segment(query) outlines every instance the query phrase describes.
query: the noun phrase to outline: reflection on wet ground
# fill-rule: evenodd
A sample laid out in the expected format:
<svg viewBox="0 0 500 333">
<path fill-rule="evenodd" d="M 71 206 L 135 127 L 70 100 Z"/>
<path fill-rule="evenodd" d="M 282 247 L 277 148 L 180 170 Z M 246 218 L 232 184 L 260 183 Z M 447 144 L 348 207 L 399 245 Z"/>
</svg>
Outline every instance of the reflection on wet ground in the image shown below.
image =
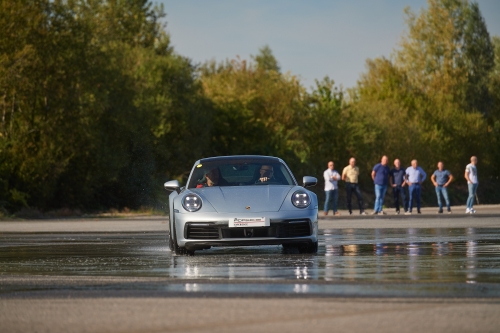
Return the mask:
<svg viewBox="0 0 500 333">
<path fill-rule="evenodd" d="M 152 233 L 92 234 L 88 233 L 70 234 L 0 234 L 0 275 L 47 275 L 160 277 L 182 279 L 224 280 L 290 282 L 299 280 L 303 282 L 328 281 L 351 283 L 370 282 L 472 283 L 500 283 L 500 229 L 479 229 L 469 228 L 441 229 L 345 229 L 325 230 L 321 231 L 318 255 L 283 254 L 280 246 L 233 248 L 216 248 L 197 252 L 193 257 L 174 256 L 168 248 L 165 233 Z"/>
</svg>

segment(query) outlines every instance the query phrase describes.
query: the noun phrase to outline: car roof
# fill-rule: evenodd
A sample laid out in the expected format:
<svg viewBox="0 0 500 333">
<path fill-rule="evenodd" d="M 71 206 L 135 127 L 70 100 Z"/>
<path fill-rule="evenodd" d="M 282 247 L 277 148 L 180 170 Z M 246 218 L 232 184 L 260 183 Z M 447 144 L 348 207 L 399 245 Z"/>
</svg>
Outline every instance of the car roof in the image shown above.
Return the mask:
<svg viewBox="0 0 500 333">
<path fill-rule="evenodd" d="M 230 156 L 221 156 L 204 158 L 199 160 L 199 163 L 204 163 L 218 161 L 235 161 L 242 160 L 240 161 L 249 160 L 261 160 L 269 162 L 273 162 L 278 163 L 278 162 L 283 163 L 283 161 L 279 158 L 271 156 L 255 155 L 232 155 Z"/>
</svg>

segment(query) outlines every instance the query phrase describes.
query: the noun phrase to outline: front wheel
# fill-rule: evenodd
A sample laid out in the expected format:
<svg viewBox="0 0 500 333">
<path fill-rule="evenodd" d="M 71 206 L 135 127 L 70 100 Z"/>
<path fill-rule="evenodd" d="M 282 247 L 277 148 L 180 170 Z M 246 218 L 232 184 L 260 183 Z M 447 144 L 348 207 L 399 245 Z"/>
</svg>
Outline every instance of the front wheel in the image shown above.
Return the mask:
<svg viewBox="0 0 500 333">
<path fill-rule="evenodd" d="M 318 252 L 318 241 L 311 243 L 304 245 L 298 247 L 299 253 L 314 254 Z"/>
<path fill-rule="evenodd" d="M 174 251 L 174 244 L 173 240 L 171 236 L 171 233 L 169 232 L 168 242 L 169 248 L 173 253 Z"/>
<path fill-rule="evenodd" d="M 176 235 L 175 234 L 175 224 L 174 227 L 174 231 L 170 232 L 169 233 L 169 249 L 177 255 L 186 255 L 190 256 L 194 255 L 194 251 L 192 250 L 187 250 L 189 249 L 179 247 L 175 239 L 175 235 L 173 239 L 172 234 Z"/>
<path fill-rule="evenodd" d="M 305 244 L 298 245 L 294 244 L 282 244 L 283 248 L 283 253 L 286 254 L 313 254 L 317 253 L 318 249 L 318 243 L 316 240 L 316 242 Z"/>
</svg>

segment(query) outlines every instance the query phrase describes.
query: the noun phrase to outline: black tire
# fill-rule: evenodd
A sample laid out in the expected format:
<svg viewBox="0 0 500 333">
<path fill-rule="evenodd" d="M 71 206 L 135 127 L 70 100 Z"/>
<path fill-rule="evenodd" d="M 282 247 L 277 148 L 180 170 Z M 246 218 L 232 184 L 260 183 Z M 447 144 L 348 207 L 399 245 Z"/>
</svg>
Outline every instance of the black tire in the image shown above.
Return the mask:
<svg viewBox="0 0 500 333">
<path fill-rule="evenodd" d="M 169 234 L 169 249 L 177 255 L 186 255 L 190 256 L 194 255 L 194 251 L 183 248 L 178 246 L 176 238 L 175 225 L 175 221 L 171 224 L 173 224 L 173 229 Z"/>
<path fill-rule="evenodd" d="M 287 244 L 282 244 L 283 249 L 282 250 L 283 254 L 299 254 L 299 250 L 297 245 Z"/>
<path fill-rule="evenodd" d="M 176 255 L 192 256 L 194 255 L 194 251 L 190 250 L 185 249 L 187 248 L 182 248 L 177 246 L 177 250 L 175 251 Z"/>
<path fill-rule="evenodd" d="M 298 247 L 299 253 L 304 254 L 314 254 L 318 252 L 318 243 L 316 240 L 316 242 L 305 245 L 300 246 Z"/>
<path fill-rule="evenodd" d="M 168 242 L 169 248 L 173 253 L 174 251 L 174 243 L 171 236 L 171 232 L 169 232 Z"/>
</svg>

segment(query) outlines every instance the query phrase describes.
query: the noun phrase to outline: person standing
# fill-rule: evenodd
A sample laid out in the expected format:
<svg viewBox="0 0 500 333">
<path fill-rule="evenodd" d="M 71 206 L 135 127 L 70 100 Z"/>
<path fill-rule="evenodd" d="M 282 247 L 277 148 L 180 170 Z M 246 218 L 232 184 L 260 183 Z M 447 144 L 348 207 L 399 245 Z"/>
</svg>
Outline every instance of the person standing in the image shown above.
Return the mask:
<svg viewBox="0 0 500 333">
<path fill-rule="evenodd" d="M 342 180 L 346 182 L 346 187 L 347 203 L 349 214 L 352 214 L 352 208 L 351 201 L 352 193 L 354 193 L 358 199 L 358 203 L 361 215 L 366 215 L 363 209 L 363 202 L 361 193 L 358 184 L 359 173 L 359 169 L 356 165 L 356 161 L 353 156 L 349 161 L 349 165 L 344 168 L 342 174 Z"/>
<path fill-rule="evenodd" d="M 334 162 L 329 160 L 328 164 L 328 168 L 324 171 L 325 189 L 325 194 L 324 215 L 327 216 L 329 209 L 329 205 L 333 202 L 332 206 L 333 210 L 333 215 L 341 215 L 337 210 L 338 196 L 338 181 L 341 177 L 339 173 L 334 169 Z"/>
<path fill-rule="evenodd" d="M 383 204 L 384 198 L 386 193 L 389 180 L 390 169 L 387 164 L 388 164 L 388 157 L 384 155 L 380 160 L 382 161 L 374 166 L 371 175 L 372 179 L 374 182 L 376 198 L 375 201 L 373 214 L 377 214 L 381 215 L 385 214 L 383 211 Z"/>
<path fill-rule="evenodd" d="M 422 212 L 420 210 L 420 206 L 421 187 L 422 183 L 426 178 L 426 173 L 422 168 L 418 166 L 418 161 L 415 159 L 411 161 L 411 166 L 406 169 L 406 181 L 409 187 L 409 210 L 404 215 L 408 215 L 412 214 L 413 203 L 413 199 L 416 199 L 417 211 L 418 215 Z"/>
<path fill-rule="evenodd" d="M 389 181 L 391 186 L 393 190 L 394 201 L 396 210 L 396 214 L 399 215 L 400 213 L 400 208 L 399 197 L 401 196 L 402 201 L 405 214 L 408 210 L 408 201 L 407 203 L 404 187 L 406 185 L 405 174 L 405 170 L 401 168 L 401 163 L 399 159 L 394 159 L 394 167 L 391 171 Z"/>
<path fill-rule="evenodd" d="M 439 210 L 438 213 L 443 213 L 443 207 L 441 199 L 441 193 L 446 203 L 447 209 L 448 214 L 451 214 L 451 210 L 450 203 L 447 190 L 448 185 L 450 184 L 454 177 L 449 171 L 444 169 L 444 163 L 440 161 L 437 165 L 438 169 L 435 171 L 431 177 L 431 180 L 434 184 L 438 201 Z"/>
<path fill-rule="evenodd" d="M 465 174 L 464 176 L 467 180 L 469 196 L 468 195 L 467 203 L 466 214 L 473 214 L 477 212 L 473 208 L 474 201 L 478 185 L 477 164 L 477 156 L 472 156 L 470 160 L 472 162 L 466 166 Z"/>
</svg>

